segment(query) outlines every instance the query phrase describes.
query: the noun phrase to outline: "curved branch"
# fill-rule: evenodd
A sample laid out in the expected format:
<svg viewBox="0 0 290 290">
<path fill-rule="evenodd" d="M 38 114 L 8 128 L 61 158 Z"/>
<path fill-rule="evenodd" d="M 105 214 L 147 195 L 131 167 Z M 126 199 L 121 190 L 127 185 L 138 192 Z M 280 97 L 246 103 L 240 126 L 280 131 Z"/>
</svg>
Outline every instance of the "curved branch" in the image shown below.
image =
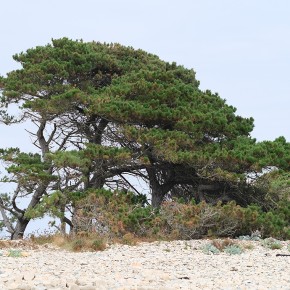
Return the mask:
<svg viewBox="0 0 290 290">
<path fill-rule="evenodd" d="M 20 189 L 19 185 L 18 185 L 12 198 L 12 205 L 15 211 L 19 213 L 23 216 L 25 212 L 26 211 L 22 210 L 21 209 L 17 207 L 16 202 L 16 198 L 17 198 L 20 191 Z"/>
</svg>

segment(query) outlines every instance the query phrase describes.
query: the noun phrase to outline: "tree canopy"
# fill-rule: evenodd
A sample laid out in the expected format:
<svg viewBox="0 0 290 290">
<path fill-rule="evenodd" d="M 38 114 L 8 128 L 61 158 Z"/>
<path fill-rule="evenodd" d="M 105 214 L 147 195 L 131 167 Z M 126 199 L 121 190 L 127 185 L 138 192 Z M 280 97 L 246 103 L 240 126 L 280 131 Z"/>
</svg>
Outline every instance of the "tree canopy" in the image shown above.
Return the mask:
<svg viewBox="0 0 290 290">
<path fill-rule="evenodd" d="M 14 192 L 1 194 L 0 207 L 3 223 L 13 238 L 21 237 L 31 219 L 47 212 L 59 217 L 63 221 L 73 227 L 72 221 L 64 213 L 69 210 L 73 214 L 75 200 L 94 190 L 107 189 L 132 191 L 138 196 L 142 196 L 142 192 L 131 183 L 132 178 L 142 179 L 148 185 L 149 199 L 153 207 L 157 207 L 167 198 L 182 197 L 215 202 L 219 200 L 235 200 L 243 206 L 256 200 L 263 201 L 261 195 L 249 178 L 258 178 L 265 168 L 277 168 L 287 171 L 290 165 L 290 146 L 283 136 L 273 141 L 258 142 L 250 136 L 254 126 L 254 119 L 238 116 L 234 107 L 229 105 L 216 93 L 201 90 L 194 71 L 177 64 L 160 60 L 158 56 L 118 44 L 88 43 L 63 38 L 52 40 L 51 44 L 32 48 L 13 57 L 22 67 L 0 78 L 1 95 L 1 126 L 15 124 L 29 120 L 35 124 L 36 131 L 31 132 L 32 142 L 39 150 L 38 154 L 20 152 L 19 148 L 2 148 L 0 152 L 0 157 L 7 165 L 7 176 L 2 178 L 2 182 L 12 182 L 16 184 Z M 31 198 L 27 208 L 20 208 L 18 201 L 25 196 Z M 8 108 L 14 103 L 19 107 L 20 115 L 12 116 Z"/>
</svg>

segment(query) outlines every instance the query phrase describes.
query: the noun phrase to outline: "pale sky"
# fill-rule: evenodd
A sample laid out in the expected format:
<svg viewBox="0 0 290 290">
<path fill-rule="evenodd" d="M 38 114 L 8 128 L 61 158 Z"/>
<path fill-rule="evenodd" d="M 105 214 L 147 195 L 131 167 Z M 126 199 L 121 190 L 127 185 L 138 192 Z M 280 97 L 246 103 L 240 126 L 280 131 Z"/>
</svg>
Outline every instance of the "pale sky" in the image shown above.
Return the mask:
<svg viewBox="0 0 290 290">
<path fill-rule="evenodd" d="M 67 37 L 87 41 L 116 42 L 156 54 L 165 61 L 173 61 L 195 70 L 202 89 L 209 89 L 217 93 L 238 109 L 237 113 L 245 117 L 254 117 L 256 127 L 251 135 L 259 140 L 272 140 L 282 135 L 290 142 L 290 36 L 290 0 L 245 0 L 241 1 L 225 0 L 105 0 L 81 0 L 10 0 L 1 2 L 0 33 L 0 74 L 4 75 L 8 72 L 18 67 L 12 59 L 12 55 L 39 45 L 46 45 L 53 38 Z M 17 146 L 26 151 L 31 150 L 28 133 L 23 129 L 29 125 L 18 127 L 8 127 L 0 124 L 0 147 Z M 27 230 L 37 229 L 36 224 Z"/>
<path fill-rule="evenodd" d="M 17 67 L 11 56 L 32 47 L 49 43 L 52 38 L 68 37 L 72 39 L 82 39 L 86 41 L 116 42 L 156 54 L 165 61 L 174 61 L 196 71 L 202 89 L 209 89 L 217 93 L 238 109 L 237 113 L 245 117 L 252 116 L 255 120 L 255 127 L 252 136 L 260 140 L 272 140 L 282 135 L 290 141 L 290 81 L 289 77 L 290 65 L 290 0 L 245 0 L 241 1 L 223 0 L 145 0 L 141 1 L 131 0 L 81 0 L 10 0 L 1 2 L 0 74 L 4 75 Z M 29 142 L 23 130 L 4 127 L 0 125 L 1 134 L 0 147 L 16 142 L 23 133 L 22 146 Z"/>
</svg>

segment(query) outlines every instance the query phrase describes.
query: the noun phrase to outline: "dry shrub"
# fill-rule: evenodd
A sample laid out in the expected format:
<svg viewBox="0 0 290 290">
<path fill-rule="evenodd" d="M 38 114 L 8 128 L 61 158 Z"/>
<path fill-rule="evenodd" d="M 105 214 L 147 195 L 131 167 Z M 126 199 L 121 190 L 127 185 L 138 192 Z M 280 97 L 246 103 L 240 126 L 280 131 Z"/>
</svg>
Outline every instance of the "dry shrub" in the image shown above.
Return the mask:
<svg viewBox="0 0 290 290">
<path fill-rule="evenodd" d="M 126 233 L 122 238 L 122 242 L 123 244 L 132 245 L 136 245 L 138 243 L 138 239 L 135 239 L 137 238 L 133 235 L 135 234 L 130 233 Z"/>
<path fill-rule="evenodd" d="M 238 243 L 233 240 L 228 238 L 229 239 L 216 239 L 211 241 L 211 244 L 216 247 L 219 251 L 223 251 L 226 248 L 230 246 L 237 245 L 237 244 Z"/>
<path fill-rule="evenodd" d="M 64 235 L 59 234 L 55 234 L 52 238 L 52 244 L 53 244 L 59 247 L 63 247 L 66 243 L 68 238 Z"/>
<path fill-rule="evenodd" d="M 83 232 L 79 235 L 80 234 L 69 236 L 66 239 L 66 243 L 61 247 L 64 247 L 70 250 L 77 251 L 77 252 L 84 251 L 101 251 L 105 250 L 107 246 L 108 238 L 104 236 L 100 236 L 100 235 L 95 233 L 91 233 L 86 235 L 85 236 Z"/>
<path fill-rule="evenodd" d="M 0 240 L 0 249 L 7 248 L 9 246 L 7 241 Z"/>
<path fill-rule="evenodd" d="M 48 244 L 54 246 L 71 251 L 77 251 L 75 252 L 84 251 L 101 251 L 106 249 L 108 241 L 108 238 L 105 236 L 101 236 L 96 233 L 91 233 L 81 232 L 77 234 L 65 235 L 57 233 L 53 235 L 47 236 L 39 236 L 33 238 L 33 243 L 42 245 L 47 246 Z"/>
<path fill-rule="evenodd" d="M 233 236 L 238 228 L 240 219 L 240 214 L 239 210 L 240 208 L 233 203 L 228 206 L 222 206 L 220 203 L 215 206 L 209 205 L 204 202 L 197 204 L 184 204 L 173 202 L 163 203 L 160 214 L 161 216 L 166 222 L 170 230 L 177 238 L 184 239 L 188 239 L 201 238 L 207 236 Z"/>
<path fill-rule="evenodd" d="M 96 238 L 98 239 L 94 239 L 91 243 L 91 248 L 96 251 L 101 251 L 105 250 L 107 246 L 106 241 L 102 238 Z"/>
<path fill-rule="evenodd" d="M 242 246 L 243 248 L 249 250 L 253 250 L 254 249 L 254 245 L 251 243 L 243 243 Z"/>
<path fill-rule="evenodd" d="M 86 198 L 82 200 L 77 204 L 76 213 L 74 219 L 74 226 L 76 233 L 82 232 L 97 233 L 101 235 L 109 236 L 111 239 L 120 238 L 129 233 L 137 237 L 152 235 L 159 232 L 160 225 L 159 224 L 161 221 L 155 211 L 150 206 L 146 207 L 136 199 L 135 195 L 129 192 L 127 193 L 114 191 L 116 192 L 103 191 L 93 193 Z"/>
<path fill-rule="evenodd" d="M 86 239 L 85 235 L 89 235 L 96 234 L 100 236 L 105 236 L 110 241 L 118 240 L 120 243 L 134 244 L 136 240 L 144 239 L 157 240 L 192 239 L 207 237 L 235 237 L 243 235 L 247 235 L 256 230 L 261 231 L 264 236 L 279 236 L 283 238 L 290 236 L 290 227 L 286 217 L 289 217 L 290 205 L 285 204 L 273 212 L 264 213 L 259 206 L 253 205 L 243 208 L 232 201 L 226 204 L 219 203 L 215 205 L 208 204 L 204 202 L 198 204 L 192 203 L 183 203 L 172 201 L 164 202 L 158 210 L 140 203 L 132 193 L 100 190 L 92 193 L 77 204 L 76 213 L 74 220 L 74 227 L 79 236 L 82 235 L 82 239 Z"/>
</svg>

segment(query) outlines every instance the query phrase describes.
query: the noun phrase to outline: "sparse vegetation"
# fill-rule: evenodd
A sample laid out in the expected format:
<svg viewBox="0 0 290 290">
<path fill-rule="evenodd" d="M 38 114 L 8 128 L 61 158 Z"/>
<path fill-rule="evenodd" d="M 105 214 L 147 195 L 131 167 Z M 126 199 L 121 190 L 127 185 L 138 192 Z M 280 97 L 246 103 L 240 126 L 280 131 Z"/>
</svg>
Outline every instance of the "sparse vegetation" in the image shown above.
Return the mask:
<svg viewBox="0 0 290 290">
<path fill-rule="evenodd" d="M 209 243 L 205 244 L 202 248 L 202 251 L 207 254 L 218 254 L 222 252 L 229 253 L 227 254 L 234 255 L 243 253 L 243 249 L 235 240 L 229 239 L 216 239 L 214 240 L 213 240 Z"/>
<path fill-rule="evenodd" d="M 19 258 L 17 257 L 22 257 L 22 253 L 21 250 L 14 249 L 10 249 L 7 256 L 10 257 L 14 257 Z"/>
<path fill-rule="evenodd" d="M 228 247 L 237 245 L 237 244 L 234 240 L 230 239 L 216 239 L 212 241 L 211 240 L 211 244 L 221 251 L 225 251 L 223 250 Z"/>
<path fill-rule="evenodd" d="M 213 245 L 214 244 L 209 243 L 207 244 L 206 244 L 202 247 L 202 251 L 206 254 L 219 254 L 220 252 L 220 250 Z"/>
<path fill-rule="evenodd" d="M 233 245 L 226 246 L 224 249 L 224 253 L 225 252 L 231 255 L 235 255 L 240 254 L 244 252 L 242 247 L 241 246 L 237 244 L 233 244 Z"/>
<path fill-rule="evenodd" d="M 244 249 L 249 250 L 253 250 L 255 248 L 253 244 L 249 243 L 243 243 L 243 245 L 242 245 Z"/>
<path fill-rule="evenodd" d="M 283 247 L 282 243 L 278 240 L 275 239 L 271 237 L 269 238 L 268 238 L 262 241 L 262 244 L 263 246 L 273 250 L 277 249 L 281 249 Z"/>
</svg>

